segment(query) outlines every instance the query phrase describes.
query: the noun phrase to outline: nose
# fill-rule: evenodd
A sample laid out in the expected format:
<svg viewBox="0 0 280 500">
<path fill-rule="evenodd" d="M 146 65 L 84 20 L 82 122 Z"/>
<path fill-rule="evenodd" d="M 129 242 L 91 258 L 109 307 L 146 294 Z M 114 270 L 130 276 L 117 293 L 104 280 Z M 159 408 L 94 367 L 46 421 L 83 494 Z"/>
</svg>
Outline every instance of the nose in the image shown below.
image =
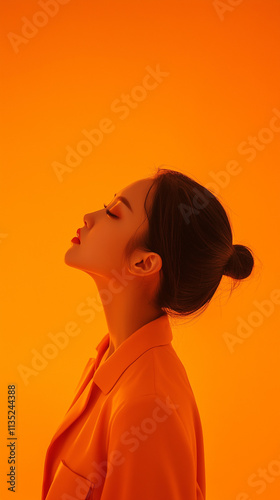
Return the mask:
<svg viewBox="0 0 280 500">
<path fill-rule="evenodd" d="M 97 215 L 98 212 L 102 213 L 102 210 L 104 211 L 104 209 L 102 209 L 99 211 L 92 212 L 90 213 L 86 213 L 83 218 L 84 225 L 89 228 L 91 228 L 95 223 Z"/>
<path fill-rule="evenodd" d="M 84 225 L 87 227 L 89 226 L 90 216 L 89 212 L 88 214 L 85 214 L 83 218 Z"/>
</svg>

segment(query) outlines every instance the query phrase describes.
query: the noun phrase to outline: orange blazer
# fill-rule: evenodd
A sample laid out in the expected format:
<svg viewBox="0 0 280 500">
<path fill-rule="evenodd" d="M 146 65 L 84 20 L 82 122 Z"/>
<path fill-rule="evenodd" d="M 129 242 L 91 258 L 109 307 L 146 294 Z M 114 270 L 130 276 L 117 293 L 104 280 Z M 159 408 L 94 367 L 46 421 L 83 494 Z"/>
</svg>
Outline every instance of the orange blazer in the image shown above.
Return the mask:
<svg viewBox="0 0 280 500">
<path fill-rule="evenodd" d="M 172 331 L 166 314 L 141 327 L 126 339 L 108 359 L 104 360 L 109 344 L 109 332 L 96 347 L 98 353 L 96 358 L 90 358 L 83 372 L 72 403 L 51 441 L 46 453 L 41 500 L 205 500 L 205 475 L 203 437 L 200 418 L 194 395 L 184 367 L 172 345 Z"/>
</svg>

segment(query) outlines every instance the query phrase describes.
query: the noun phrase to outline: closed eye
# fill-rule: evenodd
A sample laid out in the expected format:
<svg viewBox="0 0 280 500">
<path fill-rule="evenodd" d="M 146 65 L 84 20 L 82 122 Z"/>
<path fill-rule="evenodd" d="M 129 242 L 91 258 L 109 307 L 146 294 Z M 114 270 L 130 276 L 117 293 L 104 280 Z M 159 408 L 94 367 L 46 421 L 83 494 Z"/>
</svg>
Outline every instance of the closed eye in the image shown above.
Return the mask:
<svg viewBox="0 0 280 500">
<path fill-rule="evenodd" d="M 119 217 L 112 213 L 107 209 L 106 211 L 106 215 L 107 214 L 112 217 L 119 218 Z M 107 208 L 107 205 L 104 204 L 104 208 Z"/>
</svg>

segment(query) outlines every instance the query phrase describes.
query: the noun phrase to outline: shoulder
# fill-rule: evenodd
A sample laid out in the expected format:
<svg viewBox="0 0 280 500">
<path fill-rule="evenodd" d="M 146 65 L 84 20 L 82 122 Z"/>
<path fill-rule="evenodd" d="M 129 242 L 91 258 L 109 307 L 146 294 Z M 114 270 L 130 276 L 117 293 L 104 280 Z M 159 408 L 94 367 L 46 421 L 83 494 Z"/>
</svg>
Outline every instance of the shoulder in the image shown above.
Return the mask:
<svg viewBox="0 0 280 500">
<path fill-rule="evenodd" d="M 111 422 L 120 418 L 131 420 L 135 419 L 135 415 L 141 415 L 145 418 L 150 415 L 155 414 L 159 414 L 169 416 L 173 413 L 172 421 L 182 425 L 189 432 L 193 434 L 193 430 L 199 426 L 199 415 L 194 395 L 185 369 L 181 361 L 171 345 L 165 345 L 149 349 L 131 364 L 120 379 L 115 387 L 114 396 L 114 410 L 111 415 Z"/>
<path fill-rule="evenodd" d="M 167 344 L 154 347 L 146 351 L 129 365 L 120 378 L 116 388 L 119 394 L 123 394 L 123 398 L 124 402 L 133 398 L 136 396 L 143 397 L 147 395 L 156 394 L 164 398 L 168 395 L 174 399 L 182 399 L 190 404 L 194 404 L 194 395 L 184 366 L 171 344 Z"/>
</svg>

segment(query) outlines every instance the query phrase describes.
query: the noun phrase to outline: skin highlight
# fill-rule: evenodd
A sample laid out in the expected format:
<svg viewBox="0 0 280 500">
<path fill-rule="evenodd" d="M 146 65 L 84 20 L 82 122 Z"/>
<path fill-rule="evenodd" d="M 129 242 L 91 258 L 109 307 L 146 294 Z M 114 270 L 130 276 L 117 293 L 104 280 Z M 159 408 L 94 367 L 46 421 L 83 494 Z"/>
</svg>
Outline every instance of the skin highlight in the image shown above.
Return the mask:
<svg viewBox="0 0 280 500">
<path fill-rule="evenodd" d="M 164 314 L 162 310 L 153 304 L 154 295 L 159 283 L 159 276 L 162 265 L 161 257 L 157 253 L 138 248 L 133 251 L 124 269 L 123 255 L 125 246 L 138 228 L 137 234 L 144 234 L 148 227 L 148 222 L 144 206 L 144 201 L 153 179 L 145 178 L 137 181 L 120 190 L 107 206 L 107 207 L 84 215 L 84 225 L 80 232 L 80 244 L 73 244 L 67 251 L 64 258 L 64 262 L 71 267 L 79 269 L 90 275 L 94 280 L 98 290 L 108 289 L 108 283 L 115 277 L 112 273 L 112 269 L 121 274 L 130 275 L 134 278 L 126 281 L 127 283 L 120 292 L 113 293 L 112 300 L 108 303 L 100 296 L 106 319 L 110 340 L 109 347 L 106 353 L 106 360 L 119 347 L 122 342 L 142 326 Z M 117 196 L 124 196 L 129 201 L 132 211 L 123 202 L 119 200 Z M 149 209 L 153 193 L 151 188 L 147 200 L 147 208 Z M 115 217 L 107 214 L 106 210 L 110 211 Z"/>
</svg>

